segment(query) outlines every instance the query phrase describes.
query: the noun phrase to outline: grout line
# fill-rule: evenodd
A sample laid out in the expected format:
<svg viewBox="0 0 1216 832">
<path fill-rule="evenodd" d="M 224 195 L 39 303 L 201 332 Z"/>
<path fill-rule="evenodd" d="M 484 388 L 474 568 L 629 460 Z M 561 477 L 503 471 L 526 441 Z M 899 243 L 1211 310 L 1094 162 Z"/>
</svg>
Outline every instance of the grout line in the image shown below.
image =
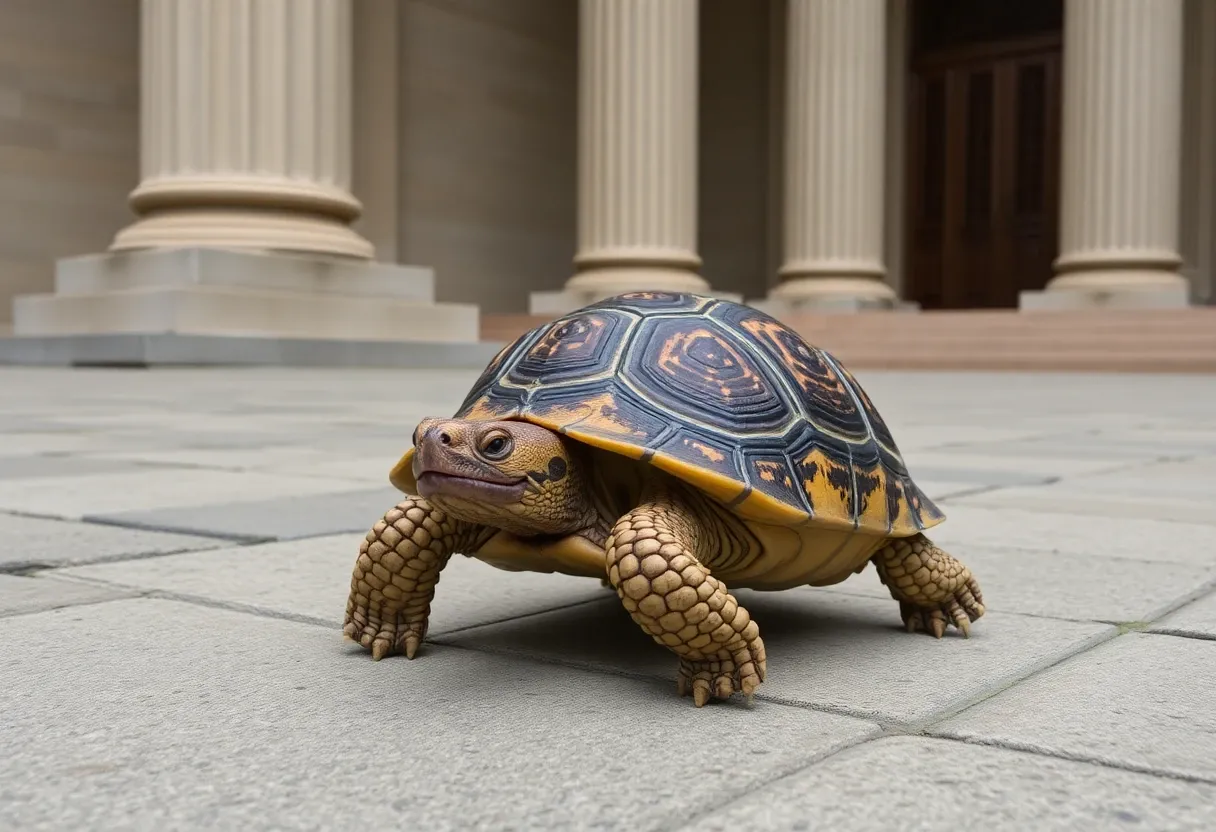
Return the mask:
<svg viewBox="0 0 1216 832">
<path fill-rule="evenodd" d="M 752 796 L 763 797 L 764 793 L 774 791 L 777 784 L 810 770 L 841 753 L 886 739 L 899 737 L 922 738 L 944 743 L 956 743 L 994 748 L 1035 757 L 1044 757 L 1100 767 L 1105 769 L 1139 774 L 1164 779 L 1206 785 L 1216 785 L 1216 778 L 1103 759 L 1080 754 L 1056 751 L 1023 744 L 980 740 L 944 735 L 908 733 L 896 730 L 884 730 L 877 735 L 866 736 L 851 742 L 844 743 L 799 765 L 775 772 L 760 785 L 752 784 L 742 789 L 694 814 L 680 828 L 695 826 L 700 821 L 725 809 L 731 804 Z"/>
<path fill-rule="evenodd" d="M 1216 633 L 1207 633 L 1199 631 L 1180 629 L 1169 629 L 1165 630 L 1149 629 L 1138 631 L 1147 635 L 1156 635 L 1166 637 L 1205 641 L 1216 641 Z"/>
<path fill-rule="evenodd" d="M 929 734 L 934 738 L 960 742 L 970 745 L 1000 748 L 1023 753 L 1100 766 L 1104 768 L 1154 776 L 1183 782 L 1212 785 L 1216 785 L 1216 776 L 1195 775 L 1180 771 L 1127 762 L 1121 762 L 1076 752 L 1038 747 L 1028 743 L 944 734 Z"/>
<path fill-rule="evenodd" d="M 144 594 L 137 592 L 132 592 L 125 594 L 121 594 L 115 597 L 92 599 L 60 604 L 52 603 L 47 606 L 42 606 L 32 609 L 21 609 L 6 611 L 0 610 L 0 620 L 57 611 L 96 606 L 121 601 L 126 601 L 140 598 Z"/>
<path fill-rule="evenodd" d="M 61 562 L 35 561 L 17 561 L 0 564 L 0 574 L 30 575 L 45 572 L 55 574 L 67 569 L 145 560 L 187 554 L 203 554 L 231 547 L 221 546 L 179 549 L 172 550 L 110 555 L 92 559 Z M 63 577 L 76 578 L 80 576 L 68 576 Z M 217 543 L 228 542 L 216 540 Z"/>
<path fill-rule="evenodd" d="M 696 827 L 703 821 L 714 816 L 731 804 L 772 789 L 777 783 L 791 778 L 845 751 L 895 735 L 881 729 L 874 733 L 831 745 L 820 752 L 766 772 L 761 776 L 744 781 L 736 787 L 720 791 L 721 799 L 711 798 L 703 808 L 690 814 L 673 815 L 663 818 L 664 828 L 679 830 Z"/>
<path fill-rule="evenodd" d="M 179 527 L 165 526 L 149 523 L 135 523 L 124 519 L 117 512 L 114 516 L 96 515 L 88 515 L 81 518 L 80 522 L 94 525 L 138 531 L 198 537 L 243 545 L 253 545 L 280 541 L 280 538 L 272 536 L 261 536 L 231 532 L 205 532 L 186 529 Z"/>
</svg>

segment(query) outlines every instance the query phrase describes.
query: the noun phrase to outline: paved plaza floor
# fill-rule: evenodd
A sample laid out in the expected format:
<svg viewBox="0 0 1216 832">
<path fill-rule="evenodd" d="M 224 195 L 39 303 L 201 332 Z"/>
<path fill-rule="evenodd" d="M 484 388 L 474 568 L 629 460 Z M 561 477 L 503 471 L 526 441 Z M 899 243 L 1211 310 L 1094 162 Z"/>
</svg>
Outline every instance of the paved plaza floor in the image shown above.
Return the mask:
<svg viewBox="0 0 1216 832">
<path fill-rule="evenodd" d="M 1216 377 L 857 372 L 891 427 L 915 478 L 948 514 L 932 537 L 975 571 L 989 608 L 967 639 L 908 634 L 873 568 L 833 588 L 737 594 L 761 627 L 770 675 L 750 707 L 740 698 L 699 709 L 676 695 L 676 660 L 634 625 L 613 594 L 592 580 L 503 572 L 462 556 L 452 559 L 437 589 L 428 643 L 415 661 L 393 656 L 377 663 L 340 634 L 351 569 L 363 534 L 398 498 L 385 479 L 421 416 L 451 414 L 477 373 L 305 369 L 77 370 L 0 368 L 0 830 L 259 829 L 999 830 L 1216 829 Z"/>
</svg>

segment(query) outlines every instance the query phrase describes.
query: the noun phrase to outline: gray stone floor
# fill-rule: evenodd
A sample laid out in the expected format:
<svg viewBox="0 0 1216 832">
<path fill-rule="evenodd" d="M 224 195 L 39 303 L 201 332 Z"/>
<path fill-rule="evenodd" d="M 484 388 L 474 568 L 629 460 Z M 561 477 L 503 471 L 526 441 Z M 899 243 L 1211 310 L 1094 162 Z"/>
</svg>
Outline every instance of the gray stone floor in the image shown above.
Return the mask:
<svg viewBox="0 0 1216 832">
<path fill-rule="evenodd" d="M 474 372 L 255 369 L 135 371 L 0 368 L 0 829 L 840 829 L 1215 829 L 1216 810 L 1216 377 L 857 373 L 893 428 L 913 473 L 949 515 L 934 537 L 974 568 L 990 608 L 968 639 L 907 634 L 872 569 L 835 588 L 740 594 L 767 640 L 770 676 L 751 708 L 739 700 L 698 710 L 675 694 L 673 659 L 644 636 L 598 583 L 557 576 L 507 573 L 458 557 L 438 587 L 429 645 L 417 660 L 373 661 L 339 635 L 350 571 L 362 534 L 396 499 L 385 478 L 420 416 L 451 413 Z"/>
</svg>

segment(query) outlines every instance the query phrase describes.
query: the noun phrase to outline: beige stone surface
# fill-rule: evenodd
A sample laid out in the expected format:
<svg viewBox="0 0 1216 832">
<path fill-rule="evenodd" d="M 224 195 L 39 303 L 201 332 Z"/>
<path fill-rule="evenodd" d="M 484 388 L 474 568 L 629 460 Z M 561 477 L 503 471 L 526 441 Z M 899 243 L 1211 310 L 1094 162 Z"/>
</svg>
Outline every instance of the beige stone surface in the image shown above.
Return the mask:
<svg viewBox="0 0 1216 832">
<path fill-rule="evenodd" d="M 294 0 L 289 4 L 234 2 L 196 3 L 191 0 L 146 0 L 141 7 L 140 65 L 141 69 L 141 180 L 130 198 L 141 218 L 115 236 L 112 251 L 154 247 L 205 246 L 297 251 L 364 258 L 375 255 L 372 245 L 348 226 L 362 208 L 351 193 L 353 4 L 346 0 Z"/>
<path fill-rule="evenodd" d="M 885 0 L 788 0 L 787 45 L 784 231 L 784 261 L 780 270 L 782 281 L 771 293 L 773 299 L 794 306 L 844 300 L 889 305 L 896 297 L 884 280 L 883 254 L 887 30 Z"/>
<path fill-rule="evenodd" d="M 478 307 L 470 304 L 420 304 L 415 301 L 207 286 L 170 286 L 91 294 L 25 296 L 16 301 L 16 335 L 58 335 L 167 332 L 183 334 L 246 335 L 291 338 L 472 342 L 478 341 Z"/>
<path fill-rule="evenodd" d="M 877 829 L 980 825 L 987 829 L 1210 829 L 1214 827 L 1216 642 L 1212 641 L 1213 526 L 1150 519 L 1132 502 L 1117 516 L 946 502 L 947 520 L 931 534 L 976 569 L 989 609 L 967 639 L 906 634 L 896 605 L 865 573 L 832 588 L 738 594 L 767 643 L 769 675 L 754 702 L 712 703 L 699 710 L 676 695 L 675 665 L 596 580 L 502 571 L 466 558 L 453 559 L 435 590 L 431 635 L 414 661 L 395 656 L 377 662 L 341 638 L 342 613 L 358 541 L 394 496 L 365 480 L 397 459 L 419 417 L 453 412 L 477 376 L 477 370 L 247 369 L 0 369 L 0 573 L 0 668 L 0 735 L 14 751 L 0 757 L 0 827 L 19 829 L 373 827 L 409 822 L 429 829 L 610 827 L 614 828 Z M 1211 376 L 1017 373 L 895 373 L 863 370 L 858 378 L 928 475 L 969 472 L 999 494 L 1053 457 L 1063 482 L 1098 478 L 1090 463 L 1125 467 L 1109 484 L 1171 498 L 1209 493 L 1216 474 L 1216 384 Z M 293 538 L 255 546 L 134 530 L 182 524 L 212 536 L 243 528 Z M 645 800 L 617 798 L 645 772 Z"/>
<path fill-rule="evenodd" d="M 0 4 L 0 329 L 10 321 L 12 296 L 50 290 L 55 258 L 104 249 L 115 232 L 131 219 L 125 197 L 138 178 L 138 0 L 14 0 Z"/>
<path fill-rule="evenodd" d="M 1070 0 L 1064 26 L 1059 255 L 1056 262 L 1057 276 L 1048 285 L 1047 292 L 1068 292 L 1095 305 L 1109 305 L 1111 295 L 1149 292 L 1157 303 L 1172 296 L 1175 305 L 1186 306 L 1186 280 L 1180 276 L 1179 225 L 1183 78 L 1183 0 L 1160 0 L 1149 5 L 1138 0 Z M 1031 294 L 1025 306 L 1044 305 Z"/>
<path fill-rule="evenodd" d="M 447 0 L 400 0 L 399 72 L 400 84 L 398 137 L 400 199 L 398 260 L 433 267 L 438 275 L 437 296 L 441 301 L 478 302 L 485 313 L 526 311 L 529 292 L 559 288 L 570 273 L 575 249 L 578 4 L 572 0 Z"/>
<path fill-rule="evenodd" d="M 574 259 L 576 273 L 563 288 L 586 299 L 632 291 L 705 291 L 709 284 L 698 274 L 702 262 L 697 254 L 698 86 L 698 0 L 669 0 L 663 4 L 640 0 L 581 0 L 579 24 L 578 251 Z"/>
</svg>

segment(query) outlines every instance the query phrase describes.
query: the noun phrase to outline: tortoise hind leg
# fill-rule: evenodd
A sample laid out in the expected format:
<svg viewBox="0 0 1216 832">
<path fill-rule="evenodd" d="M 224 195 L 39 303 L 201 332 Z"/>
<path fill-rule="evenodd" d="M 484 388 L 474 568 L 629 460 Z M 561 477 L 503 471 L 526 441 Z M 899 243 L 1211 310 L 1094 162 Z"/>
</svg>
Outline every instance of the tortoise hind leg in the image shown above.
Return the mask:
<svg viewBox="0 0 1216 832">
<path fill-rule="evenodd" d="M 949 625 L 955 625 L 965 636 L 969 636 L 970 624 L 984 614 L 983 596 L 977 581 L 965 565 L 942 550 L 921 533 L 908 538 L 891 539 L 871 557 L 881 578 L 893 597 L 900 602 L 901 615 L 909 632 L 925 631 L 940 639 Z"/>
<path fill-rule="evenodd" d="M 678 693 L 682 696 L 692 694 L 695 706 L 702 707 L 712 697 L 726 699 L 740 691 L 749 699 L 766 677 L 766 653 L 757 625 L 720 580 L 712 576 L 708 564 L 727 542 L 719 532 L 723 521 L 698 502 L 695 495 L 655 488 L 647 499 L 617 522 L 606 542 L 606 565 L 611 583 L 633 620 L 658 643 L 679 657 Z"/>
</svg>

